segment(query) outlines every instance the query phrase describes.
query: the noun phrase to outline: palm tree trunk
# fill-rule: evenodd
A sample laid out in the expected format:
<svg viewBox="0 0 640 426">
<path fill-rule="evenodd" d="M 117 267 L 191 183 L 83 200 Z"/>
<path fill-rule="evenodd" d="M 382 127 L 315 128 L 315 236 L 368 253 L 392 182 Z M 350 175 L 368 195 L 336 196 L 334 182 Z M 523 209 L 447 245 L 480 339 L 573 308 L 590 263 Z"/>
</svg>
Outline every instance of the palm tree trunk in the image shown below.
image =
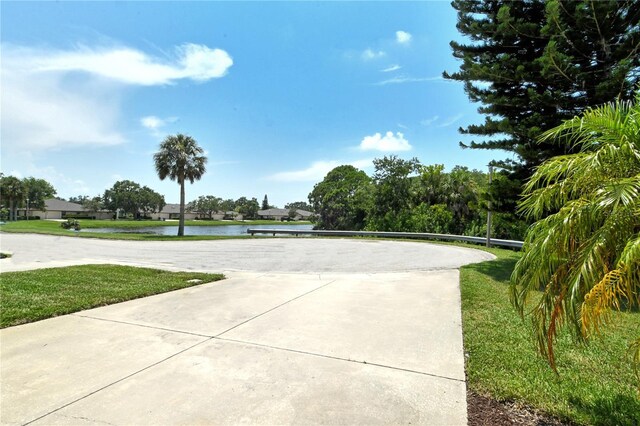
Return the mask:
<svg viewBox="0 0 640 426">
<path fill-rule="evenodd" d="M 9 200 L 9 221 L 14 221 L 15 219 L 14 201 L 11 197 Z"/>
<path fill-rule="evenodd" d="M 180 178 L 180 210 L 179 221 L 178 236 L 184 236 L 184 225 L 185 203 L 185 191 L 184 178 Z"/>
</svg>

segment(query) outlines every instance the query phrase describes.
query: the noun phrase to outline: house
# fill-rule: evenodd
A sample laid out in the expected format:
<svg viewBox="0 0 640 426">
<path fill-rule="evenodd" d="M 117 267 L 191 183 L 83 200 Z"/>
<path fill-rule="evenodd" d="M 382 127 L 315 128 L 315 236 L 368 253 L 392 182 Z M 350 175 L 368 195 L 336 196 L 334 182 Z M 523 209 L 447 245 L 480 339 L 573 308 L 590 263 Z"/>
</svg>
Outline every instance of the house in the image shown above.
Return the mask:
<svg viewBox="0 0 640 426">
<path fill-rule="evenodd" d="M 28 213 L 30 217 L 39 217 L 42 219 L 62 219 L 79 216 L 97 219 L 114 219 L 114 213 L 106 210 L 94 211 L 90 211 L 80 204 L 52 198 L 45 200 L 45 211 L 30 209 Z M 148 216 L 155 220 L 179 220 L 180 204 L 166 204 L 160 212 L 150 213 Z M 213 220 L 221 220 L 225 218 L 232 218 L 235 220 L 242 220 L 242 215 L 234 211 L 227 212 L 217 212 L 212 215 Z M 198 212 L 194 212 L 185 210 L 185 220 L 204 219 L 208 219 L 206 216 Z M 17 210 L 18 216 L 27 216 L 27 211 L 23 208 Z"/>
<path fill-rule="evenodd" d="M 314 216 L 314 214 L 315 213 L 300 209 L 297 209 L 296 212 L 300 217 L 300 219 L 295 219 L 298 220 L 311 220 L 312 216 Z"/>
<path fill-rule="evenodd" d="M 244 220 L 243 215 L 235 211 L 231 210 L 231 211 L 222 212 L 218 212 L 218 214 L 222 215 L 222 218 L 225 219 L 231 220 L 240 221 Z M 214 220 L 216 218 L 215 214 L 214 216 Z"/>
<path fill-rule="evenodd" d="M 150 213 L 149 216 L 154 220 L 179 220 L 180 204 L 166 204 L 160 212 Z M 219 211 L 212 215 L 212 220 L 222 220 L 226 217 L 231 217 L 237 220 L 242 220 L 242 215 L 234 211 L 224 212 Z M 185 207 L 185 220 L 203 219 L 202 220 L 208 219 L 208 216 L 199 212 L 190 211 Z"/>
<path fill-rule="evenodd" d="M 111 219 L 114 213 L 103 210 L 95 212 L 86 210 L 81 204 L 74 203 L 53 198 L 45 200 L 45 211 L 34 209 L 29 210 L 28 215 L 31 217 L 39 217 L 42 219 L 64 219 L 68 216 L 85 216 L 97 219 Z M 18 210 L 18 215 L 25 216 L 28 214 L 25 208 Z"/>
<path fill-rule="evenodd" d="M 258 216 L 263 219 L 280 221 L 285 220 L 289 220 L 290 216 L 289 214 L 290 210 L 285 209 L 271 208 L 273 209 L 261 210 L 257 212 Z M 303 210 L 298 209 L 293 219 L 297 221 L 300 220 L 309 220 L 314 213 Z"/>
<path fill-rule="evenodd" d="M 166 204 L 160 212 L 150 213 L 149 215 L 152 219 L 157 220 L 179 220 L 180 208 L 180 204 Z M 188 211 L 185 206 L 185 220 L 193 220 L 200 215 L 196 212 Z"/>
</svg>

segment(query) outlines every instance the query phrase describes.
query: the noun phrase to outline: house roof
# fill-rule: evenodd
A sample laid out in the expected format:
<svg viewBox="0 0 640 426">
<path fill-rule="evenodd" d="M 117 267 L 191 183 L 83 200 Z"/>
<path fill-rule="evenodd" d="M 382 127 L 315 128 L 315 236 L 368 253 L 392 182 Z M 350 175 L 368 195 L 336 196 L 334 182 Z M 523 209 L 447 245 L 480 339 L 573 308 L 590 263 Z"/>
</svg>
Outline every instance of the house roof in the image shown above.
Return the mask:
<svg viewBox="0 0 640 426">
<path fill-rule="evenodd" d="M 161 211 L 161 213 L 172 214 L 178 214 L 180 211 L 180 204 L 165 204 L 165 205 Z M 185 213 L 187 210 L 185 205 L 185 207 Z"/>
<path fill-rule="evenodd" d="M 180 205 L 176 203 L 177 204 L 166 204 L 163 208 L 160 213 L 171 214 L 179 214 L 180 209 Z M 234 211 L 229 211 L 225 212 L 221 211 L 216 211 L 218 212 L 214 212 L 214 214 L 220 214 L 237 215 L 238 213 Z M 194 213 L 198 214 L 199 212 L 197 211 L 188 209 L 186 205 L 185 206 L 185 213 Z"/>
<path fill-rule="evenodd" d="M 53 198 L 45 200 L 45 207 L 47 211 L 81 212 L 85 211 L 84 207 L 80 204 L 70 202 Z"/>
<path fill-rule="evenodd" d="M 256 213 L 260 216 L 285 216 L 289 214 L 289 210 L 276 208 L 270 208 L 272 209 L 260 210 Z"/>
</svg>

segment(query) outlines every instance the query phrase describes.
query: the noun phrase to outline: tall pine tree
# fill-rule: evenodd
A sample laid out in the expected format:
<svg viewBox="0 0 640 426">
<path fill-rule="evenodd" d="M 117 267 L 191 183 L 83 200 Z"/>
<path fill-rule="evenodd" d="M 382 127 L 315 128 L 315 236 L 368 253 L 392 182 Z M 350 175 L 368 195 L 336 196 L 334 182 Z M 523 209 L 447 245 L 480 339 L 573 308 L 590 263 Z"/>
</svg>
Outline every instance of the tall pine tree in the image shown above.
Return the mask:
<svg viewBox="0 0 640 426">
<path fill-rule="evenodd" d="M 454 56 L 462 60 L 459 72 L 443 74 L 445 78 L 464 82 L 464 88 L 471 101 L 482 103 L 478 111 L 486 115 L 484 123 L 461 128 L 461 133 L 481 136 L 483 140 L 469 143 L 470 148 L 503 150 L 515 154 L 516 161 L 501 162 L 501 166 L 511 168 L 511 179 L 522 181 L 532 174 L 533 168 L 548 158 L 571 152 L 571 147 L 560 146 L 552 142 L 541 144 L 536 140 L 541 133 L 583 112 L 586 108 L 619 99 L 631 99 L 640 78 L 640 4 L 637 0 L 585 1 L 549 0 L 545 1 L 454 0 L 452 5 L 458 12 L 458 30 L 471 40 L 468 44 L 451 41 Z M 494 196 L 515 201 L 501 203 L 506 210 L 512 210 L 518 194 L 497 192 Z"/>
</svg>

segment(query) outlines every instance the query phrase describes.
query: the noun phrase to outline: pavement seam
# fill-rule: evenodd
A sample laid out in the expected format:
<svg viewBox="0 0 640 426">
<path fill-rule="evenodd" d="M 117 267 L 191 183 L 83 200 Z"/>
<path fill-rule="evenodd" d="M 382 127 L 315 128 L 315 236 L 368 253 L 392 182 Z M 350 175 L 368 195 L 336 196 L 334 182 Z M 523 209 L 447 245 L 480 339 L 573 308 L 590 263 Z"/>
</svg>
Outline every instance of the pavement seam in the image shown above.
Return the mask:
<svg viewBox="0 0 640 426">
<path fill-rule="evenodd" d="M 193 348 L 215 339 L 219 339 L 222 334 L 226 333 L 238 327 L 264 315 L 287 304 L 325 287 L 337 281 L 336 279 L 329 282 L 282 303 L 266 311 L 252 317 L 214 336 L 186 332 L 158 327 L 100 318 L 83 315 L 73 314 L 72 315 L 89 319 L 98 320 L 161 330 L 166 331 L 193 335 L 206 338 L 201 341 L 169 356 L 123 377 L 72 401 L 67 403 L 36 418 L 24 423 L 25 426 L 37 421 L 52 414 L 93 395 L 103 390 L 119 383 L 169 360 Z M 228 339 L 220 339 L 221 340 L 230 340 Z"/>
<path fill-rule="evenodd" d="M 293 298 L 282 303 L 270 309 L 252 317 L 224 331 L 213 336 L 214 338 L 218 338 L 224 334 L 237 328 L 241 326 L 273 311 L 281 307 L 305 296 L 309 294 L 319 290 L 339 280 L 335 279 L 325 284 L 313 289 Z"/>
<path fill-rule="evenodd" d="M 113 319 L 96 317 L 87 315 L 76 314 L 70 314 L 77 317 L 107 322 L 110 322 L 127 325 L 158 330 L 183 334 L 196 336 L 200 337 L 211 338 L 216 336 L 209 334 L 204 334 L 192 332 L 161 327 L 132 322 L 117 320 Z"/>
<path fill-rule="evenodd" d="M 312 356 L 336 360 L 389 369 L 423 375 L 461 383 L 466 383 L 466 379 L 461 379 L 415 370 L 382 364 L 356 360 L 318 353 L 280 347 L 241 340 L 219 337 L 215 336 L 212 340 L 217 340 L 225 342 L 230 342 L 244 344 L 278 350 Z"/>
<path fill-rule="evenodd" d="M 156 326 L 106 318 L 96 317 L 88 315 L 82 315 L 77 313 L 69 314 L 77 317 L 121 324 L 135 326 L 152 329 L 178 333 L 209 338 L 216 338 L 236 328 L 285 305 L 309 294 L 333 283 L 339 280 L 333 280 L 329 282 L 286 301 L 268 310 L 256 315 L 217 334 L 206 334 L 191 332 Z"/>
<path fill-rule="evenodd" d="M 197 346 L 201 345 L 214 339 L 212 336 L 175 353 L 171 355 L 123 377 L 99 388 L 90 392 L 89 393 L 63 405 L 23 424 L 25 426 L 44 418 L 80 401 L 85 399 L 103 390 L 119 383 L 140 373 L 158 365 L 187 351 L 192 349 Z"/>
</svg>

